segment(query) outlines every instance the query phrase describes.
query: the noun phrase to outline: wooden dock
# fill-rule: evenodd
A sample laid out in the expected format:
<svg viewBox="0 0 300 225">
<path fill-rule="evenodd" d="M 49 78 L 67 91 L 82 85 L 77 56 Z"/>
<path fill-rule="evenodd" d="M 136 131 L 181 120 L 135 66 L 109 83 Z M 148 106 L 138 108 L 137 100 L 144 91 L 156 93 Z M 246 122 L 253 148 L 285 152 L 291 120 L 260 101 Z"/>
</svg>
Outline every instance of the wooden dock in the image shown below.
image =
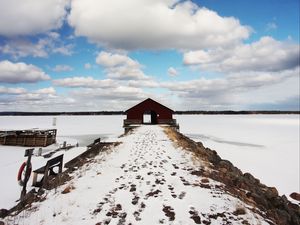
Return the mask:
<svg viewBox="0 0 300 225">
<path fill-rule="evenodd" d="M 10 130 L 0 131 L 0 144 L 3 145 L 19 146 L 38 147 L 45 147 L 52 144 L 56 142 L 56 137 L 57 131 L 56 129 L 42 130 L 33 129 L 31 130 Z"/>
</svg>

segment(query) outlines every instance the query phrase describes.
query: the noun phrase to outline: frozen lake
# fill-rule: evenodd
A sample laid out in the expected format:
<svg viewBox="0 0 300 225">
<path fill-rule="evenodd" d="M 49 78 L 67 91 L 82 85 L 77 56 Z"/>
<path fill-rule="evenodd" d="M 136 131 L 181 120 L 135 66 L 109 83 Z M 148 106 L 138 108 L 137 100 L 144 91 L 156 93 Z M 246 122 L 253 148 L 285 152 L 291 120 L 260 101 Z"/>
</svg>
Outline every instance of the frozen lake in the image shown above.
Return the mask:
<svg viewBox="0 0 300 225">
<path fill-rule="evenodd" d="M 175 117 L 180 125 L 180 131 L 196 141 L 201 141 L 207 147 L 216 150 L 221 157 L 230 161 L 244 172 L 250 172 L 268 186 L 274 186 L 278 189 L 279 193 L 288 195 L 293 192 L 299 192 L 299 126 L 299 115 L 181 115 Z"/>
<path fill-rule="evenodd" d="M 238 167 L 244 172 L 250 172 L 268 186 L 275 186 L 281 194 L 286 194 L 287 196 L 292 192 L 299 192 L 299 115 L 186 115 L 176 115 L 175 117 L 180 125 L 180 131 L 196 141 L 201 141 L 205 146 L 217 151 L 222 158 L 230 160 L 234 165 Z M 0 116 L 0 129 L 30 129 L 35 128 L 46 129 L 50 129 L 54 128 L 58 129 L 57 140 L 60 144 L 65 140 L 69 143 L 79 143 L 79 146 L 84 146 L 92 142 L 95 138 L 100 137 L 105 140 L 112 140 L 123 133 L 123 128 L 122 128 L 124 116 L 14 116 Z M 1 183 L 6 185 L 0 185 L 0 208 L 8 208 L 12 206 L 19 195 L 19 188 L 16 179 L 18 169 L 24 159 L 24 147 L 16 147 L 0 146 L 0 171 Z M 53 118 L 56 117 L 56 126 L 53 126 Z"/>
</svg>

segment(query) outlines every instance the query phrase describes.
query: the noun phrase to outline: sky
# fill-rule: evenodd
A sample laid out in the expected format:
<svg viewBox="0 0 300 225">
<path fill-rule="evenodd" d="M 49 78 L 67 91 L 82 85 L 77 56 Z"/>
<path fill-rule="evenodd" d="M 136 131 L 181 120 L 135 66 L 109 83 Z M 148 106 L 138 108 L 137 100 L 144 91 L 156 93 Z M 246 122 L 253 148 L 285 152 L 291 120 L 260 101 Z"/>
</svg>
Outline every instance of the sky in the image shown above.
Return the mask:
<svg viewBox="0 0 300 225">
<path fill-rule="evenodd" d="M 190 0 L 70 0 L 0 0 L 0 111 L 88 111 L 125 110 L 147 98 L 152 98 L 175 110 L 299 110 L 300 75 L 299 18 L 300 0 Z"/>
</svg>

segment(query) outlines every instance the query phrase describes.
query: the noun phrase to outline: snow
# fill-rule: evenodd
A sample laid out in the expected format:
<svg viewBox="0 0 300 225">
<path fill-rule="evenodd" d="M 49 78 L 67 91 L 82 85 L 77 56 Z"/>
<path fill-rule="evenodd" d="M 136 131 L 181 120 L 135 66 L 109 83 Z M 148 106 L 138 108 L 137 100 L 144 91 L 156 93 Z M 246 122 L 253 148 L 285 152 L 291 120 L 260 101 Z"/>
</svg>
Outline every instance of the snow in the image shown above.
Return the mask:
<svg viewBox="0 0 300 225">
<path fill-rule="evenodd" d="M 299 115 L 176 115 L 177 122 L 180 124 L 180 131 L 195 141 L 201 141 L 207 147 L 216 150 L 221 157 L 229 160 L 244 172 L 249 172 L 261 180 L 261 182 L 267 185 L 276 187 L 281 195 L 284 194 L 288 197 L 291 192 L 300 192 L 299 155 Z"/>
<path fill-rule="evenodd" d="M 5 218 L 6 223 L 15 222 L 25 224 L 96 224 L 101 222 L 104 224 L 194 224 L 193 218 L 209 221 L 213 224 L 227 223 L 232 224 L 242 224 L 242 220 L 246 220 L 251 224 L 268 224 L 263 218 L 251 211 L 251 207 L 221 190 L 221 184 L 210 179 L 208 183 L 210 188 L 201 187 L 201 177 L 192 175 L 191 171 L 197 170 L 204 165 L 200 161 L 194 160 L 193 154 L 178 147 L 168 138 L 161 127 L 157 126 L 146 125 L 138 128 L 131 134 L 118 139 L 122 144 L 95 157 L 93 162 L 86 164 L 72 174 L 73 179 L 63 186 L 45 193 L 45 201 L 34 203 L 31 207 L 15 217 Z M 231 214 L 238 208 L 245 209 L 245 214 L 237 216 Z M 69 186 L 73 187 L 69 193 L 62 194 L 63 190 Z M 219 213 L 224 214 L 224 217 L 212 218 Z"/>
<path fill-rule="evenodd" d="M 79 145 L 81 145 L 81 142 L 86 142 L 86 137 L 91 141 L 96 138 L 100 136 L 107 138 L 115 138 L 119 134 L 123 132 L 123 128 L 122 127 L 124 116 L 114 115 L 112 116 L 108 115 L 106 116 L 0 116 L 0 124 L 1 130 L 5 130 L 30 129 L 34 128 L 45 129 L 57 129 L 57 134 L 58 138 L 62 137 L 64 138 L 66 137 L 75 139 L 79 141 Z M 56 126 L 53 126 L 53 118 L 56 118 Z"/>
<path fill-rule="evenodd" d="M 19 199 L 22 187 L 18 185 L 17 178 L 18 169 L 25 160 L 24 155 L 24 147 L 19 147 L 5 146 L 5 150 L 2 145 L 0 148 L 1 154 L 6 156 L 0 158 L 0 165 L 1 169 L 0 173 L 1 179 L 4 181 L 0 187 L 0 197 L 1 199 L 0 204 L 0 208 L 10 208 L 17 204 L 17 200 Z M 38 149 L 35 150 L 35 154 L 32 158 L 32 164 L 33 170 L 37 169 L 45 165 L 50 158 L 53 158 L 61 154 L 64 154 L 64 163 L 69 161 L 82 153 L 86 151 L 86 147 L 76 147 L 78 148 L 73 148 L 67 151 L 60 151 L 55 153 L 49 158 L 45 158 L 41 156 L 38 157 L 36 154 Z M 32 182 L 32 175 L 28 183 L 28 189 L 30 189 Z"/>
<path fill-rule="evenodd" d="M 195 140 L 203 142 L 205 146 L 217 151 L 221 157 L 231 161 L 244 172 L 250 172 L 268 186 L 275 186 L 278 190 L 280 194 L 284 194 L 288 196 L 291 192 L 300 192 L 299 182 L 299 115 L 226 115 L 175 115 L 180 127 L 180 131 Z M 96 138 L 101 137 L 103 140 L 112 141 L 116 140 L 119 135 L 123 133 L 122 127 L 124 116 L 2 116 L 0 118 L 0 129 L 29 129 L 33 128 L 46 129 L 50 129 L 54 128 L 58 129 L 57 140 L 59 145 L 65 141 L 69 144 L 74 144 L 79 143 L 80 148 L 72 148 L 65 157 L 64 163 L 69 158 L 74 157 L 85 150 L 85 146 L 91 143 Z M 20 188 L 17 183 L 16 178 L 18 170 L 24 159 L 24 147 L 0 146 L 0 176 L 2 180 L 0 187 L 0 208 L 9 208 L 14 205 L 20 194 Z M 45 162 L 34 156 L 33 161 L 33 167 L 37 168 Z M 49 151 L 59 146 L 51 146 L 43 150 L 43 152 Z M 52 125 L 54 117 L 57 118 L 56 126 Z"/>
<path fill-rule="evenodd" d="M 116 139 L 123 131 L 121 124 L 123 119 L 122 116 L 0 116 L 0 130 L 6 130 L 29 129 L 35 128 L 44 129 L 57 129 L 57 143 L 53 145 L 43 148 L 43 154 L 59 148 L 65 140 L 69 144 L 74 145 L 78 143 L 80 147 L 71 149 L 65 152 L 56 152 L 51 158 L 63 153 L 64 153 L 64 163 L 79 155 L 86 150 L 85 146 L 93 142 L 93 140 L 99 137 L 103 140 L 112 141 Z M 20 196 L 21 188 L 17 182 L 17 176 L 18 170 L 21 165 L 26 159 L 24 156 L 24 150 L 29 147 L 9 146 L 0 145 L 0 176 L 2 180 L 0 187 L 0 208 L 5 208 L 7 209 L 13 207 Z M 34 156 L 32 159 L 33 170 L 45 165 L 49 158 L 38 157 Z M 53 126 L 53 118 L 56 118 L 56 126 Z M 37 154 L 38 148 L 35 148 L 35 154 Z M 31 179 L 28 184 L 32 184 Z"/>
</svg>

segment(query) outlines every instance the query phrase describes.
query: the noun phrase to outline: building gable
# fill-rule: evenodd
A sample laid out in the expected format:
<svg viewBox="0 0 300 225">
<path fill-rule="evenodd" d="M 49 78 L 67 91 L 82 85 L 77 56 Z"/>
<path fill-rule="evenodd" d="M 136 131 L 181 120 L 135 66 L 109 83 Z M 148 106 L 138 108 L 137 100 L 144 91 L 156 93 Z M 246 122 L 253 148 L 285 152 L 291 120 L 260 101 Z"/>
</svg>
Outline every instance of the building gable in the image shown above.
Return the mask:
<svg viewBox="0 0 300 225">
<path fill-rule="evenodd" d="M 125 111 L 127 113 L 134 110 L 141 109 L 146 109 L 147 107 L 147 106 L 151 105 L 155 105 L 157 109 L 158 108 L 161 108 L 162 110 L 166 110 L 170 112 L 170 113 L 174 113 L 175 112 L 171 109 L 157 102 L 150 98 L 149 98 L 145 100 L 132 107 Z"/>
</svg>

